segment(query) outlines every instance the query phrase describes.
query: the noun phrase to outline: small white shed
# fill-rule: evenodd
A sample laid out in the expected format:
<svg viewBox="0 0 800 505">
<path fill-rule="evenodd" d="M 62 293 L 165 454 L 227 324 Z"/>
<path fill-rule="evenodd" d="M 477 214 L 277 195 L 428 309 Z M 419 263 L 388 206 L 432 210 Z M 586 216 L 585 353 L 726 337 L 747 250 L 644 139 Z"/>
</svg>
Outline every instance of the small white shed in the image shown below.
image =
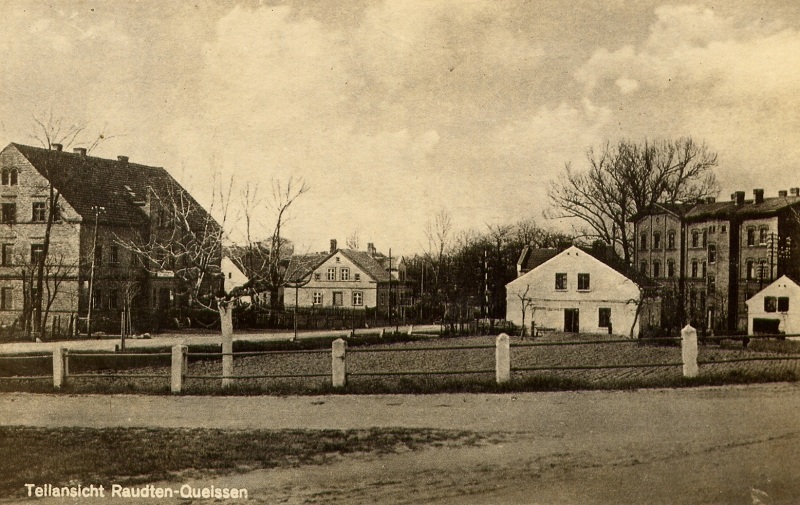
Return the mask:
<svg viewBox="0 0 800 505">
<path fill-rule="evenodd" d="M 784 275 L 760 291 L 745 302 L 748 310 L 748 335 L 763 334 L 800 334 L 800 285 L 788 277 Z"/>
</svg>

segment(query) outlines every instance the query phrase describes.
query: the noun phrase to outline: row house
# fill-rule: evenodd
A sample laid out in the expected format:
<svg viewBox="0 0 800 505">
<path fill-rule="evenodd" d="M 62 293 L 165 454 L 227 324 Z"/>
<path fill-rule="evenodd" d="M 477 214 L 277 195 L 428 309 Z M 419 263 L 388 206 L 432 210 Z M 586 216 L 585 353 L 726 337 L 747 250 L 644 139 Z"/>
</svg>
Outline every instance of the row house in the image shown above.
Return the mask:
<svg viewBox="0 0 800 505">
<path fill-rule="evenodd" d="M 177 194 L 187 212 L 182 221 L 193 229 L 202 228 L 206 231 L 219 226 L 164 169 L 130 162 L 125 155 L 112 160 L 90 156 L 83 147 L 67 153 L 58 143 L 47 149 L 11 143 L 0 152 L 0 246 L 2 255 L 0 266 L 0 325 L 20 325 L 20 318 L 31 305 L 31 290 L 38 286 L 30 280 L 44 253 L 48 222 L 51 220 L 48 251 L 44 262 L 43 301 L 51 320 L 87 317 L 91 309 L 94 329 L 118 330 L 122 308 L 128 306 L 137 330 L 155 327 L 181 303 L 181 285 L 175 274 L 174 257 L 155 264 L 129 244 L 153 244 L 175 240 L 176 210 L 171 203 Z M 208 268 L 219 270 L 219 258 L 212 258 Z"/>
<path fill-rule="evenodd" d="M 800 238 L 800 221 L 797 216 L 800 205 L 800 189 L 794 188 L 788 191 L 780 191 L 776 197 L 765 198 L 763 189 L 754 190 L 752 199 L 746 199 L 743 190 L 733 193 L 730 200 L 718 202 L 713 198 L 707 198 L 692 204 L 656 204 L 646 211 L 634 216 L 636 242 L 635 261 L 639 271 L 664 285 L 662 326 L 676 328 L 688 322 L 707 331 L 743 331 L 747 325 L 746 301 L 762 288 L 784 274 L 794 274 L 798 267 L 798 251 L 795 245 Z"/>
<path fill-rule="evenodd" d="M 390 257 L 378 252 L 371 242 L 366 251 L 338 248 L 336 240 L 331 240 L 330 251 L 319 253 L 293 255 L 288 263 L 286 275 L 287 282 L 283 292 L 284 305 L 288 307 L 340 308 L 361 309 L 376 308 L 382 311 L 391 310 L 395 312 L 399 309 L 411 305 L 413 291 L 411 285 L 407 282 L 405 263 L 402 258 Z"/>
</svg>

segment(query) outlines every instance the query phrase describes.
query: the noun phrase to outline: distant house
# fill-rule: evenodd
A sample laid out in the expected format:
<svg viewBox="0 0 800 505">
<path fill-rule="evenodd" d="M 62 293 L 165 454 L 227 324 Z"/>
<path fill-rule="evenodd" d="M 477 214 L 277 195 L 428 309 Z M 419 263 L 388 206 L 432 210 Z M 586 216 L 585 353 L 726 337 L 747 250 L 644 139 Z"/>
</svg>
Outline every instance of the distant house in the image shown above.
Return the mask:
<svg viewBox="0 0 800 505">
<path fill-rule="evenodd" d="M 337 248 L 337 240 L 332 240 L 329 252 L 297 255 L 293 255 L 287 267 L 286 277 L 287 282 L 283 292 L 284 306 L 291 307 L 346 308 L 357 309 L 376 308 L 387 311 L 391 306 L 393 312 L 410 303 L 412 291 L 405 278 L 405 262 L 400 258 L 391 258 L 377 251 L 373 244 L 369 244 L 367 251 Z"/>
<path fill-rule="evenodd" d="M 507 299 L 507 320 L 519 325 L 542 327 L 567 332 L 604 333 L 626 334 L 637 336 L 643 324 L 658 323 L 657 304 L 653 303 L 654 284 L 639 279 L 633 280 L 634 275 L 624 266 L 613 260 L 613 256 L 603 250 L 587 251 L 573 245 L 565 250 L 524 248 L 518 263 L 519 277 L 506 285 Z"/>
<path fill-rule="evenodd" d="M 748 322 L 748 334 L 800 334 L 800 286 L 792 279 L 784 275 L 757 293 L 746 301 Z"/>
<path fill-rule="evenodd" d="M 221 271 L 224 276 L 224 291 L 229 292 L 235 288 L 240 287 L 247 283 L 249 279 L 229 256 L 223 256 L 221 260 Z"/>
</svg>

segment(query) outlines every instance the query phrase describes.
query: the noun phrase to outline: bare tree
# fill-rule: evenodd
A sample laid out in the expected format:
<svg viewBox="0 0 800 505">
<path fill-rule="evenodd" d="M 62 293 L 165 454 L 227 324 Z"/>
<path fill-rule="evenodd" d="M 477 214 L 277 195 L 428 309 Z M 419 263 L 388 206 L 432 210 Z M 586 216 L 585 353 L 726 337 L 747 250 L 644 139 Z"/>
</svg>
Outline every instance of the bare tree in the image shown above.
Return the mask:
<svg viewBox="0 0 800 505">
<path fill-rule="evenodd" d="M 584 236 L 591 239 L 599 239 L 621 249 L 626 262 L 630 262 L 633 250 L 633 225 L 629 221 L 631 217 L 657 203 L 689 202 L 705 196 L 717 195 L 719 187 L 712 169 L 717 163 L 717 155 L 709 150 L 705 144 L 697 144 L 690 138 L 681 138 L 676 140 L 638 143 L 624 139 L 616 145 L 607 143 L 598 152 L 591 148 L 587 151 L 588 171 L 575 171 L 568 162 L 563 175 L 549 186 L 549 195 L 551 206 L 547 216 L 557 218 L 576 218 L 585 225 Z"/>
<path fill-rule="evenodd" d="M 526 285 L 526 290 L 522 293 L 515 293 L 520 302 L 520 305 L 522 318 L 521 327 L 522 325 L 521 333 L 521 337 L 526 337 L 526 317 L 527 309 L 533 307 L 533 299 L 529 296 L 529 292 L 531 287 L 530 285 Z"/>
<path fill-rule="evenodd" d="M 348 236 L 346 240 L 346 244 L 347 248 L 351 249 L 358 250 L 360 246 L 360 237 L 359 232 L 357 229 L 352 232 L 350 236 Z"/>
<path fill-rule="evenodd" d="M 297 199 L 310 190 L 310 186 L 301 178 L 290 177 L 287 181 L 283 182 L 278 179 L 272 179 L 272 197 L 269 205 L 274 215 L 275 223 L 269 246 L 269 262 L 267 270 L 267 286 L 270 291 L 270 301 L 272 307 L 280 306 L 279 291 L 285 282 L 287 272 L 282 266 L 283 260 L 292 255 L 288 251 L 287 242 L 282 235 L 283 227 L 291 220 L 290 208 Z"/>
</svg>

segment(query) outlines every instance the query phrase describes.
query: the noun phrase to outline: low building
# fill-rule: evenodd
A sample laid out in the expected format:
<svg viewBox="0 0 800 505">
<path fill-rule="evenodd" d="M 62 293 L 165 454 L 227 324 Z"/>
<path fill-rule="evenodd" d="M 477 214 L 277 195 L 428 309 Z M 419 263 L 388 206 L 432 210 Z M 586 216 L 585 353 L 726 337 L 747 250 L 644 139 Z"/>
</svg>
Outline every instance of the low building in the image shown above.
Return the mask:
<svg viewBox="0 0 800 505">
<path fill-rule="evenodd" d="M 520 272 L 524 272 L 518 278 L 506 285 L 507 301 L 507 320 L 526 327 L 547 328 L 564 332 L 609 333 L 638 336 L 641 326 L 659 323 L 653 285 L 641 280 L 636 281 L 624 273 L 626 267 L 615 264 L 616 268 L 608 264 L 613 262 L 605 251 L 596 250 L 592 252 L 573 246 L 562 251 L 552 250 L 524 250 L 518 266 Z"/>
<path fill-rule="evenodd" d="M 748 335 L 765 334 L 800 334 L 800 286 L 788 276 L 784 275 L 757 293 L 746 301 L 748 324 Z"/>
</svg>

